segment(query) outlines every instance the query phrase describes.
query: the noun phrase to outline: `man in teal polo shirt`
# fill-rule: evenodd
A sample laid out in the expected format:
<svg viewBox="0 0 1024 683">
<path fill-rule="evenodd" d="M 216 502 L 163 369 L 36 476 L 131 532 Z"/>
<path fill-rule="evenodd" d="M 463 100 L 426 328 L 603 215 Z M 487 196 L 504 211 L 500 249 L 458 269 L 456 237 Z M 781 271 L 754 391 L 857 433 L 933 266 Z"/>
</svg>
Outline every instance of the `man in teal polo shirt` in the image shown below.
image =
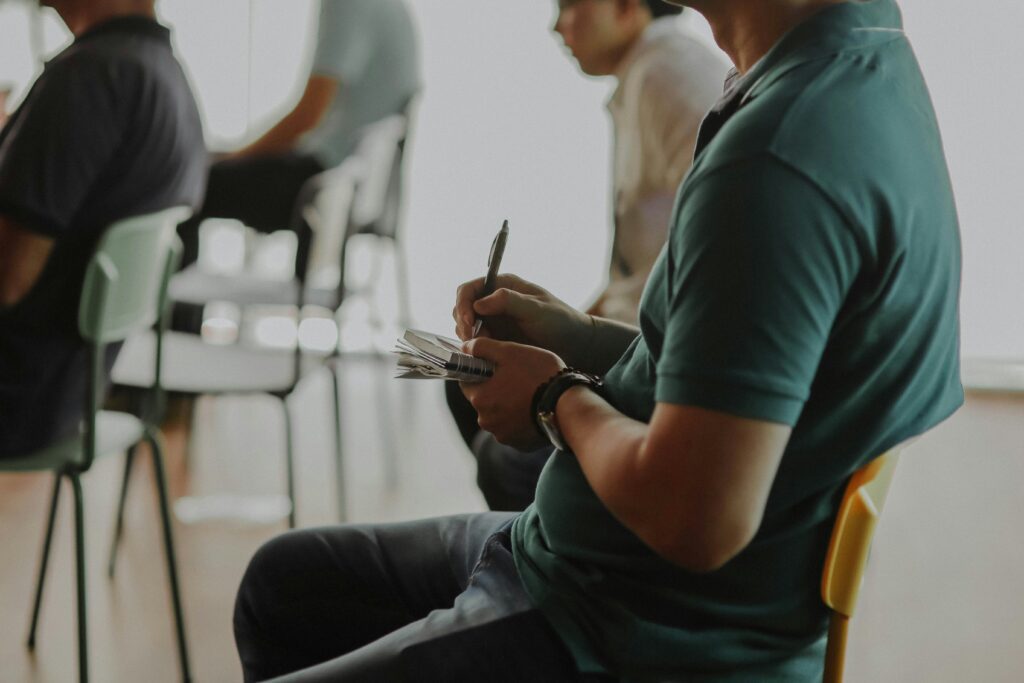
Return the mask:
<svg viewBox="0 0 1024 683">
<path fill-rule="evenodd" d="M 739 71 L 701 128 L 694 166 L 680 188 L 668 240 L 641 299 L 640 331 L 578 313 L 538 287 L 506 274 L 494 294 L 480 299 L 480 280 L 461 286 L 455 311 L 458 335 L 468 339 L 476 316 L 507 332 L 504 340 L 476 338 L 466 348 L 497 363 L 493 379 L 464 388 L 486 429 L 513 446 L 537 447 L 542 430 L 559 448 L 540 477 L 535 504 L 520 516 L 478 515 L 397 525 L 316 530 L 284 536 L 257 553 L 240 591 L 236 628 L 244 663 L 329 661 L 289 679 L 372 680 L 363 672 L 425 680 L 586 680 L 606 675 L 633 680 L 740 681 L 820 681 L 827 614 L 817 592 L 829 534 L 846 480 L 868 460 L 941 422 L 962 403 L 958 358 L 959 236 L 950 182 L 928 93 L 892 0 L 692 0 Z M 294 605 L 312 605 L 316 629 L 331 632 L 335 649 L 309 653 L 309 623 L 275 603 L 284 590 Z M 599 383 L 566 365 L 604 377 Z"/>
</svg>

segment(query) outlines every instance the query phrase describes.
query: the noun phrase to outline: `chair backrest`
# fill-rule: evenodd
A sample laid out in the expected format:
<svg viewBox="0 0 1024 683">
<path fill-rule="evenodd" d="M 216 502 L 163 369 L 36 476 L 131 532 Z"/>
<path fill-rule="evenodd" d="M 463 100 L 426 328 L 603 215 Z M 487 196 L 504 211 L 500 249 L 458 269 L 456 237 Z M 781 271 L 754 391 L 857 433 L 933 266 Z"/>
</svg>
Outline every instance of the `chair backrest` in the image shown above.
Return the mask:
<svg viewBox="0 0 1024 683">
<path fill-rule="evenodd" d="M 125 340 L 130 334 L 150 328 L 161 315 L 174 252 L 175 226 L 191 214 L 188 208 L 177 207 L 170 209 L 117 221 L 104 232 L 87 267 L 81 293 L 78 321 L 80 334 L 88 343 L 90 360 L 87 379 L 84 411 L 85 425 L 83 457 L 78 469 L 89 470 L 96 454 L 96 417 L 107 380 L 104 349 L 108 343 Z"/>
<path fill-rule="evenodd" d="M 397 114 L 368 125 L 362 129 L 355 150 L 344 162 L 311 178 L 304 186 L 300 196 L 301 216 L 313 233 L 306 281 L 315 287 L 336 285 L 339 290 L 339 303 L 343 285 L 344 263 L 348 238 L 358 234 L 371 234 L 396 240 L 400 213 L 404 145 L 408 128 L 408 117 Z"/>
<path fill-rule="evenodd" d="M 405 144 L 409 119 L 404 115 L 396 114 L 366 126 L 361 133 L 359 142 L 353 154 L 364 162 L 365 169 L 353 203 L 349 226 L 349 234 L 374 234 L 394 238 L 397 230 L 398 206 L 401 199 L 401 178 Z"/>
<path fill-rule="evenodd" d="M 302 218 L 313 232 L 306 277 L 308 284 L 314 287 L 326 288 L 335 286 L 339 275 L 338 254 L 342 252 L 342 244 L 348 232 L 348 225 L 357 186 L 363 173 L 364 165 L 359 158 L 350 157 L 336 167 L 322 172 L 309 180 L 303 190 L 310 197 L 302 206 Z"/>
<path fill-rule="evenodd" d="M 837 683 L 842 681 L 848 624 L 855 608 L 875 530 L 882 511 L 899 458 L 899 449 L 893 449 L 876 458 L 855 473 L 847 485 L 833 529 L 822 577 L 821 590 L 823 601 L 832 611 L 827 645 L 824 683 Z"/>
<path fill-rule="evenodd" d="M 79 332 L 85 340 L 101 345 L 125 339 L 132 332 L 154 325 L 160 314 L 159 295 L 164 281 L 168 255 L 176 225 L 190 214 L 187 208 L 178 207 L 126 219 L 111 225 L 102 236 L 88 265 L 83 284 L 79 308 Z"/>
</svg>

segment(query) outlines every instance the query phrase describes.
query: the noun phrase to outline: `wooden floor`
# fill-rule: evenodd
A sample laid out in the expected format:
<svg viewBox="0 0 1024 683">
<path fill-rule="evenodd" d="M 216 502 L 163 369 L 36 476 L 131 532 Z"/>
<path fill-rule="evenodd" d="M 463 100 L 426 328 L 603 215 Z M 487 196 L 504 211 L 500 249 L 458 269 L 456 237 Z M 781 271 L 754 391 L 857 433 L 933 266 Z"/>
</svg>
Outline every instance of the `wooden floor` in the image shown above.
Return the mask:
<svg viewBox="0 0 1024 683">
<path fill-rule="evenodd" d="M 881 682 L 1024 681 L 1024 590 L 1024 545 L 1020 528 L 1024 506 L 1024 397 L 972 396 L 958 414 L 911 447 L 901 463 L 878 534 L 859 611 L 852 627 L 847 681 Z M 362 363 L 347 367 L 343 389 L 348 512 L 350 520 L 381 521 L 483 509 L 469 461 L 446 414 L 437 384 L 389 381 L 390 371 Z M 137 467 L 128 503 L 127 530 L 115 581 L 107 580 L 105 566 L 122 459 L 100 461 L 85 479 L 87 526 L 91 672 L 94 680 L 105 682 L 175 681 L 179 679 L 150 467 Z M 5 475 L 0 484 L 0 682 L 74 681 L 76 662 L 69 492 L 62 499 L 36 654 L 27 653 L 24 644 L 51 478 L 37 475 Z M 270 501 L 284 490 L 283 425 L 279 401 L 262 396 L 203 399 L 197 407 L 191 462 L 182 459 L 183 442 L 171 439 L 169 464 L 173 497 L 194 496 L 201 503 Z M 284 529 L 284 523 L 215 518 L 175 524 L 194 674 L 200 683 L 241 679 L 230 630 L 234 593 L 249 558 L 261 543 Z M 293 397 L 297 447 L 299 525 L 332 524 L 337 518 L 328 378 L 312 376 Z M 380 420 L 382 407 L 391 415 L 387 423 Z"/>
</svg>

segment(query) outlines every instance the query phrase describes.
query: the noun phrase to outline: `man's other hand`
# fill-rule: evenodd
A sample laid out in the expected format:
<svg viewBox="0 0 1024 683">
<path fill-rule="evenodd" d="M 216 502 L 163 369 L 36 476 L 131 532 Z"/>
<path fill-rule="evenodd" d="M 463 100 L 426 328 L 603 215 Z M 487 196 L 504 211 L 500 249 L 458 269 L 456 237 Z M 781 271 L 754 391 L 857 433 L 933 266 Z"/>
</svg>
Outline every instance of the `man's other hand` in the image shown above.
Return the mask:
<svg viewBox="0 0 1024 683">
<path fill-rule="evenodd" d="M 592 324 L 589 316 L 573 308 L 537 285 L 510 274 L 498 275 L 496 289 L 491 295 L 480 298 L 484 280 L 480 278 L 463 284 L 458 289 L 453 314 L 456 324 L 456 333 L 461 340 L 470 339 L 477 316 L 485 317 L 482 335 L 496 339 L 527 344 L 549 350 L 564 358 L 570 358 L 591 340 Z"/>
<path fill-rule="evenodd" d="M 555 354 L 540 348 L 480 337 L 464 344 L 464 350 L 472 355 L 495 362 L 494 376 L 482 383 L 462 383 L 462 391 L 478 414 L 478 423 L 482 429 L 492 433 L 499 442 L 524 450 L 532 450 L 548 442 L 538 430 L 531 408 L 532 400 L 537 388 L 565 367 L 565 363 Z"/>
</svg>

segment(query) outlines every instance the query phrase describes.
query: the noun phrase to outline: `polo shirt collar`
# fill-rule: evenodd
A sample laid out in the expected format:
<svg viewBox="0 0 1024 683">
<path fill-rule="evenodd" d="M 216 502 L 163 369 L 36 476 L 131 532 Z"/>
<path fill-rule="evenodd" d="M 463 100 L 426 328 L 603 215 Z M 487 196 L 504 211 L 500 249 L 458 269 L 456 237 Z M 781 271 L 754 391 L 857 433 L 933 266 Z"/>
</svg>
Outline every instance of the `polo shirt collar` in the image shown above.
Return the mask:
<svg viewBox="0 0 1024 683">
<path fill-rule="evenodd" d="M 740 98 L 737 108 L 755 97 L 788 72 L 800 65 L 849 50 L 902 38 L 904 34 L 901 13 L 894 0 L 849 0 L 843 3 L 827 7 L 790 30 L 742 77 L 734 69 L 727 78 L 725 94 L 712 110 L 720 111 L 731 105 L 736 106 L 732 99 Z"/>
<path fill-rule="evenodd" d="M 101 36 L 113 34 L 121 34 L 142 35 L 170 42 L 170 31 L 151 17 L 140 15 L 127 15 L 111 18 L 92 27 L 75 39 L 75 43 L 85 42 Z"/>
</svg>

